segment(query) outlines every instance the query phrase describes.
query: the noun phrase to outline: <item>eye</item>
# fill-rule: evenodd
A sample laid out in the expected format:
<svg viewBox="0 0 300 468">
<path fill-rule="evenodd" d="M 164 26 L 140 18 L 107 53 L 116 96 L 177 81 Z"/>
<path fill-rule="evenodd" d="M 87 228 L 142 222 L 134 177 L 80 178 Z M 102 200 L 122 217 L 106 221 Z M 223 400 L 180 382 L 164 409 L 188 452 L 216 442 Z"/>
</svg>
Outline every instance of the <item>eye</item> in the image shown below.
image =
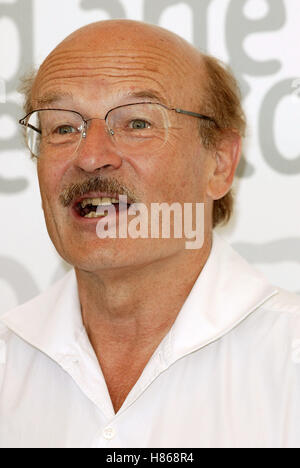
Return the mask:
<svg viewBox="0 0 300 468">
<path fill-rule="evenodd" d="M 151 125 L 147 121 L 140 119 L 136 119 L 130 122 L 130 128 L 139 130 L 140 129 L 150 128 Z"/>
<path fill-rule="evenodd" d="M 78 131 L 79 130 L 75 128 L 70 125 L 64 125 L 57 127 L 54 132 L 60 135 L 62 135 L 74 133 Z"/>
</svg>

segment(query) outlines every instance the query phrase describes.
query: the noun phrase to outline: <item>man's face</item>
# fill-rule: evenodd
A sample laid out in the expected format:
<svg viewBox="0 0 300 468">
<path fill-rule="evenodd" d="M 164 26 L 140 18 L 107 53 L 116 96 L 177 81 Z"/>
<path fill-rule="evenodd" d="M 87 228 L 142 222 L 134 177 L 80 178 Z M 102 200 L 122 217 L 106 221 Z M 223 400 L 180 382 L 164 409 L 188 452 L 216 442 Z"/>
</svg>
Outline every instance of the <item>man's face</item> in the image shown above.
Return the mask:
<svg viewBox="0 0 300 468">
<path fill-rule="evenodd" d="M 74 154 L 66 154 L 62 151 L 43 151 L 38 161 L 38 174 L 43 206 L 49 235 L 61 256 L 76 267 L 91 271 L 107 268 L 138 266 L 171 256 L 184 250 L 185 239 L 99 239 L 96 234 L 96 226 L 99 219 L 87 219 L 76 216 L 73 200 L 68 206 L 63 206 L 60 195 L 67 192 L 73 184 L 82 184 L 99 179 L 112 182 L 128 191 L 136 201 L 143 203 L 149 208 L 151 203 L 192 203 L 207 201 L 206 191 L 208 172 L 206 153 L 202 147 L 198 133 L 198 119 L 177 114 L 167 110 L 170 125 L 167 141 L 163 147 L 152 154 L 136 156 L 119 151 L 107 131 L 103 120 L 94 120 L 89 123 L 87 134 Z M 35 109 L 38 98 L 43 101 L 39 106 L 74 110 L 81 113 L 85 119 L 98 118 L 103 119 L 110 109 L 128 103 L 149 101 L 160 102 L 199 113 L 195 91 L 199 86 L 199 76 L 195 76 L 195 67 L 191 51 L 186 51 L 182 44 L 174 44 L 167 34 L 139 27 L 137 31 L 127 26 L 115 26 L 111 29 L 107 26 L 95 31 L 91 29 L 64 42 L 51 54 L 41 68 L 33 89 L 33 104 Z M 97 191 L 84 196 L 97 197 Z M 51 96 L 51 102 L 46 102 L 45 97 Z"/>
</svg>

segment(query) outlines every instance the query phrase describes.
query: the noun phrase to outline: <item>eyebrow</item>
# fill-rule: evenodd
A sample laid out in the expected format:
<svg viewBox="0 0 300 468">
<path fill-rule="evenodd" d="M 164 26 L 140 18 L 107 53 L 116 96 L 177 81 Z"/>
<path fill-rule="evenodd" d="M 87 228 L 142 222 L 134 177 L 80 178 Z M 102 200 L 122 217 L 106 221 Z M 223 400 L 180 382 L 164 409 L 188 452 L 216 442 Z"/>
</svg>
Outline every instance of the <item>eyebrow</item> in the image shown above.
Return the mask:
<svg viewBox="0 0 300 468">
<path fill-rule="evenodd" d="M 67 99 L 71 101 L 75 101 L 74 100 L 72 93 L 68 92 L 60 92 L 52 91 L 54 92 L 49 92 L 33 100 L 34 105 L 40 107 L 48 106 L 54 104 L 59 103 L 64 100 Z M 140 90 L 142 91 L 128 92 L 125 97 L 134 98 L 142 98 L 148 100 L 154 100 L 163 104 L 169 105 L 168 103 L 162 95 L 158 91 L 150 89 Z"/>
<path fill-rule="evenodd" d="M 159 92 L 155 90 L 147 89 L 148 90 L 143 90 L 135 92 L 132 92 L 128 94 L 129 97 L 133 97 L 140 98 L 148 99 L 157 101 L 167 105 L 168 103 L 165 99 Z"/>
<path fill-rule="evenodd" d="M 73 101 L 73 97 L 72 93 L 68 92 L 57 92 L 53 91 L 45 94 L 43 96 L 36 98 L 38 99 L 33 99 L 33 103 L 39 107 L 42 106 L 49 105 L 55 103 L 57 103 L 65 99 L 67 99 Z"/>
</svg>

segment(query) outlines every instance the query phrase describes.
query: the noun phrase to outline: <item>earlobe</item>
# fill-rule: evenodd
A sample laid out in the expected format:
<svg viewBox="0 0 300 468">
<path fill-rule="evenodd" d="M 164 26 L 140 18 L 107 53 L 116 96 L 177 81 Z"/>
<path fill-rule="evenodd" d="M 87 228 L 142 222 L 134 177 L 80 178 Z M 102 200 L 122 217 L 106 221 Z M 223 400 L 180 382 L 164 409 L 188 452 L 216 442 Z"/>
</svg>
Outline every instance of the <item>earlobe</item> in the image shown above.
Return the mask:
<svg viewBox="0 0 300 468">
<path fill-rule="evenodd" d="M 219 144 L 214 156 L 214 168 L 212 171 L 207 188 L 207 195 L 214 200 L 222 198 L 231 188 L 233 180 L 241 155 L 241 137 L 236 133 L 231 131 L 230 134 L 228 132 Z"/>
</svg>

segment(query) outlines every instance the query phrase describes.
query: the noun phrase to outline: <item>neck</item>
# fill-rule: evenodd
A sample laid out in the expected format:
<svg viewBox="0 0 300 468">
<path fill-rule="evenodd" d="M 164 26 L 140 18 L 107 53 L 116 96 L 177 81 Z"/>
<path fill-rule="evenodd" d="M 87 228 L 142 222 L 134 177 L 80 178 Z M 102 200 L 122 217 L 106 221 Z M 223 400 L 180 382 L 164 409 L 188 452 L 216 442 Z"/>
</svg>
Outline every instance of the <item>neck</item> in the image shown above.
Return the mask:
<svg viewBox="0 0 300 468">
<path fill-rule="evenodd" d="M 136 266 L 132 269 L 116 269 L 91 272 L 76 269 L 76 272 L 83 322 L 93 345 L 97 345 L 98 340 L 113 342 L 133 342 L 137 344 L 145 341 L 146 337 L 150 342 L 157 335 L 166 333 L 175 320 L 183 304 L 208 258 L 211 247 L 211 236 L 209 236 L 201 249 L 197 251 L 187 250 L 183 252 L 146 265 Z"/>
<path fill-rule="evenodd" d="M 208 258 L 211 248 L 211 234 L 199 251 L 186 251 L 146 265 L 142 265 L 133 269 L 128 268 L 91 272 L 76 269 L 79 295 L 82 312 L 83 322 L 103 373 L 115 412 L 119 410 L 131 389 L 135 384 L 156 348 L 170 329 L 202 269 Z"/>
</svg>

